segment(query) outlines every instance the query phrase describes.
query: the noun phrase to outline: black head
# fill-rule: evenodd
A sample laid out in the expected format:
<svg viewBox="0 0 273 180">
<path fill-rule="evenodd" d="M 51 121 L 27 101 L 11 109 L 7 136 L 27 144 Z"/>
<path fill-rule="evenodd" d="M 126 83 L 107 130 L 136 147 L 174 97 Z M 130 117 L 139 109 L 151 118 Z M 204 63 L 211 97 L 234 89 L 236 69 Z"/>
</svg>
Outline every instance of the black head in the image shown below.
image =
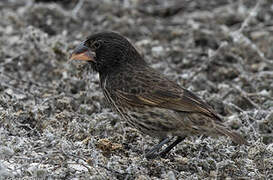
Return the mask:
<svg viewBox="0 0 273 180">
<path fill-rule="evenodd" d="M 142 58 L 136 50 L 127 39 L 120 35 L 116 33 L 112 32 L 104 32 L 96 34 L 90 36 L 75 49 L 71 57 L 72 60 L 81 60 L 90 61 L 91 65 L 94 70 L 100 73 L 107 73 L 119 68 L 129 64 L 131 65 L 145 63 Z"/>
</svg>

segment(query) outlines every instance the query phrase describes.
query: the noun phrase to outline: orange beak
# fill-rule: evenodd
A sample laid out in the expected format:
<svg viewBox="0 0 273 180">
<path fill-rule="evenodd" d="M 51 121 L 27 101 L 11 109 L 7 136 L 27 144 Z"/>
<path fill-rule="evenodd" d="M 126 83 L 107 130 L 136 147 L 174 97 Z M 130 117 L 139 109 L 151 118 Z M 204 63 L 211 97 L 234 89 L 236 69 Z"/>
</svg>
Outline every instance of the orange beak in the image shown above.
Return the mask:
<svg viewBox="0 0 273 180">
<path fill-rule="evenodd" d="M 72 53 L 70 57 L 70 60 L 78 60 L 87 61 L 91 61 L 95 62 L 95 58 L 96 56 L 95 52 L 91 51 L 88 47 L 83 44 L 85 43 L 82 43 L 78 45 Z"/>
</svg>

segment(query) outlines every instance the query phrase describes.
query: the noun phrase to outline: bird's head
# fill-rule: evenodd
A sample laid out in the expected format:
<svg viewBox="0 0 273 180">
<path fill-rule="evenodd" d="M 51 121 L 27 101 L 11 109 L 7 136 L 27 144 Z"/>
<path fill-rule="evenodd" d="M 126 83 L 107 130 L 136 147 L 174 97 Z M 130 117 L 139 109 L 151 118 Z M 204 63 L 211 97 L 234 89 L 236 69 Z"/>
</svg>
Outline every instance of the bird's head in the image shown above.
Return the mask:
<svg viewBox="0 0 273 180">
<path fill-rule="evenodd" d="M 137 51 L 126 38 L 116 33 L 112 32 L 103 32 L 96 34 L 90 36 L 84 41 L 77 46 L 73 52 L 70 58 L 72 60 L 81 60 L 90 62 L 91 65 L 94 70 L 100 73 L 105 73 L 110 72 L 116 69 L 121 67 L 125 64 L 135 65 L 134 64 L 140 61 L 144 61 Z"/>
</svg>

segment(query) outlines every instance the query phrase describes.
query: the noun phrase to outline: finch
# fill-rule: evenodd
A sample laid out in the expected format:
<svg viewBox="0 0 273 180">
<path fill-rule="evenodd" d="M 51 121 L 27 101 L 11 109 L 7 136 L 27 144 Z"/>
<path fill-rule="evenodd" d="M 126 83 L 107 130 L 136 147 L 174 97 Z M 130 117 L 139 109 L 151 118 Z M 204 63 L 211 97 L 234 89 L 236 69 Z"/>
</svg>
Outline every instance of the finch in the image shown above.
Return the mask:
<svg viewBox="0 0 273 180">
<path fill-rule="evenodd" d="M 154 158 L 158 156 L 164 157 L 167 153 L 187 136 L 201 135 L 214 136 L 229 136 L 231 140 L 240 145 L 248 143 L 242 136 L 226 127 L 222 120 L 212 108 L 205 102 L 197 96 L 188 90 L 180 86 L 175 82 L 169 79 L 159 72 L 149 66 L 144 59 L 127 39 L 118 33 L 110 32 L 102 32 L 90 36 L 84 41 L 77 46 L 71 55 L 70 60 L 80 60 L 89 62 L 85 65 L 91 66 L 94 71 L 99 72 L 100 86 L 107 101 L 116 113 L 131 126 L 137 129 L 143 133 L 161 139 L 160 143 L 152 148 L 146 155 L 147 158 Z M 164 144 L 171 142 L 176 136 L 176 139 L 165 149 L 160 152 L 158 152 Z"/>
</svg>

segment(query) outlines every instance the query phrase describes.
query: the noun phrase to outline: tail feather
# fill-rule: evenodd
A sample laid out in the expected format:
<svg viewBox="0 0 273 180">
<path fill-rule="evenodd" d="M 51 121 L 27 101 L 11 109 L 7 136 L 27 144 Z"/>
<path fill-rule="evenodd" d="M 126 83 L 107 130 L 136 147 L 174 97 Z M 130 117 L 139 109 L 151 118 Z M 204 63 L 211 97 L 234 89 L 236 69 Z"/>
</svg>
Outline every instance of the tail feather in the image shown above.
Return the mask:
<svg viewBox="0 0 273 180">
<path fill-rule="evenodd" d="M 245 144 L 243 145 L 248 145 L 248 142 L 239 134 L 226 128 L 226 127 L 217 126 L 216 128 L 218 132 L 222 134 L 231 138 L 233 142 L 235 142 L 237 144 L 241 145 Z"/>
</svg>

